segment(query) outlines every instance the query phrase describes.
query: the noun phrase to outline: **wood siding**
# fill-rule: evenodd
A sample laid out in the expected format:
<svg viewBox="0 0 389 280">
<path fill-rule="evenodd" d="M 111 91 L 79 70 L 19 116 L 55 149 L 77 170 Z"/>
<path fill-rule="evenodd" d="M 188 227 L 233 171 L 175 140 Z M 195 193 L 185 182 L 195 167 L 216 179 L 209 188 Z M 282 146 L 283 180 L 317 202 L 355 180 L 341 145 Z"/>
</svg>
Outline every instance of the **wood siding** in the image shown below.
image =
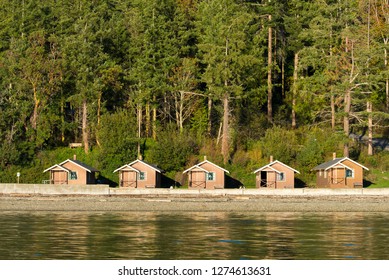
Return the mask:
<svg viewBox="0 0 389 280">
<path fill-rule="evenodd" d="M 264 187 L 281 189 L 286 188 L 294 188 L 295 172 L 291 169 L 277 162 L 275 162 L 270 168 L 266 168 L 256 173 L 256 188 Z M 277 180 L 278 174 L 275 170 L 284 173 L 284 177 L 283 180 Z M 267 173 L 265 174 L 261 172 Z"/>
<path fill-rule="evenodd" d="M 199 168 L 194 168 L 188 172 L 188 184 L 189 188 L 208 189 L 220 189 L 225 188 L 225 171 L 216 166 L 208 162 L 204 162 Z M 213 180 L 207 180 L 207 174 L 211 172 L 215 173 Z"/>
<path fill-rule="evenodd" d="M 70 161 L 65 163 L 62 166 L 69 170 L 77 173 L 77 179 L 71 179 L 69 175 L 68 179 L 68 184 L 70 185 L 91 184 L 95 184 L 95 172 L 89 172 L 80 166 L 77 165 Z"/>
<path fill-rule="evenodd" d="M 147 164 L 141 161 L 136 161 L 125 167 L 119 170 L 119 183 L 120 187 L 141 188 L 141 189 L 146 188 L 157 188 L 161 187 L 161 180 L 162 176 L 160 172 L 155 169 Z"/>
<path fill-rule="evenodd" d="M 344 165 L 338 164 L 331 168 L 327 170 L 321 170 L 317 171 L 317 175 L 316 186 L 320 188 L 348 188 L 363 187 L 363 168 L 349 160 L 345 159 L 342 163 Z M 353 171 L 353 177 L 346 177 L 345 171 L 346 167 Z"/>
</svg>

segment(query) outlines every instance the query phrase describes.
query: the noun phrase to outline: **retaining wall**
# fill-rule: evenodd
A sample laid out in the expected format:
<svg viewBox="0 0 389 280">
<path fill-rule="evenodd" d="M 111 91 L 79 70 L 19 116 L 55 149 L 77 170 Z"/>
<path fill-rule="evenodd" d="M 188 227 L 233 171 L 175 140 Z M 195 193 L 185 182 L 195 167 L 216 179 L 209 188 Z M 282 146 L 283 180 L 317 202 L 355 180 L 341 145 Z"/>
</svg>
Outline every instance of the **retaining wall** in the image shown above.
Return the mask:
<svg viewBox="0 0 389 280">
<path fill-rule="evenodd" d="M 351 195 L 385 196 L 389 196 L 389 188 L 371 189 L 365 189 L 361 188 L 355 189 L 317 189 L 311 188 L 289 189 L 218 189 L 214 190 L 198 189 L 194 190 L 184 189 L 164 189 L 160 188 L 152 189 L 109 188 L 109 185 L 61 185 L 39 184 L 0 184 L 0 194 L 22 194 L 45 195 L 131 195 L 162 195 L 183 196 L 187 195 L 196 196 L 213 196 L 238 195 L 257 196 L 255 195 L 270 196 L 278 195 L 281 196 L 314 196 Z"/>
<path fill-rule="evenodd" d="M 63 185 L 41 184 L 0 184 L 0 193 L 5 194 L 24 194 L 47 195 L 102 195 L 109 195 L 109 185 Z"/>
</svg>

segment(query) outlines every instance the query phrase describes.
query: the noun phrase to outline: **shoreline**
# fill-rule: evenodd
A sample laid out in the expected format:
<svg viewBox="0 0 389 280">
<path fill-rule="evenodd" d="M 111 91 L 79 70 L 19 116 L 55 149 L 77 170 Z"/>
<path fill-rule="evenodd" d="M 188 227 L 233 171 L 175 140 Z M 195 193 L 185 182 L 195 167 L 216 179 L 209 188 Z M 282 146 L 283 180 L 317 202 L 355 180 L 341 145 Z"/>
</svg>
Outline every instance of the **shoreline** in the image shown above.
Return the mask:
<svg viewBox="0 0 389 280">
<path fill-rule="evenodd" d="M 27 195 L 0 195 L 0 211 L 17 212 L 54 211 L 62 212 L 65 211 L 100 212 L 174 212 L 178 213 L 183 212 L 236 212 L 257 213 L 280 212 L 385 212 L 389 212 L 389 196 L 358 196 L 354 195 L 328 196 L 243 196 L 236 195 L 232 196 L 151 196 L 95 196 L 83 195 L 71 196 L 67 195 L 57 196 Z"/>
</svg>

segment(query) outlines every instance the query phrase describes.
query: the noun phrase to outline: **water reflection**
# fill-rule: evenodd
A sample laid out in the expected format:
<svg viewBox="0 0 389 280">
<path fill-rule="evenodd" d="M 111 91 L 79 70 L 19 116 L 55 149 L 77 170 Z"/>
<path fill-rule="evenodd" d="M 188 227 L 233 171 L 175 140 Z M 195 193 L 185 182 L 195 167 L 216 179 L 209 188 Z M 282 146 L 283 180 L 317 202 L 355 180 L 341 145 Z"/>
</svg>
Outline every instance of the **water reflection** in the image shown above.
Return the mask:
<svg viewBox="0 0 389 280">
<path fill-rule="evenodd" d="M 57 213 L 2 213 L 0 220 L 0 259 L 389 259 L 389 230 L 386 226 L 389 221 L 389 214 L 385 213 L 267 213 L 255 214 L 233 213 L 116 213 L 63 212 Z"/>
</svg>

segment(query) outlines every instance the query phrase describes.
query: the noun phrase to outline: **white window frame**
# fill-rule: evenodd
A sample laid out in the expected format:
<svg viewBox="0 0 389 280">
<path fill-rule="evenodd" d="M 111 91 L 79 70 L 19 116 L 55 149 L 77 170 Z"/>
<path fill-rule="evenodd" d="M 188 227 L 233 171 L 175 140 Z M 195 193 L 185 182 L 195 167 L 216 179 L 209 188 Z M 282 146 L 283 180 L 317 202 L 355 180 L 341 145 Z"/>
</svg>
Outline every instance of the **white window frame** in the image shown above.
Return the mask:
<svg viewBox="0 0 389 280">
<path fill-rule="evenodd" d="M 139 181 L 143 181 L 147 180 L 147 172 L 142 172 L 141 170 L 138 174 L 138 179 Z M 143 179 L 141 178 L 141 174 L 143 174 Z"/>
<path fill-rule="evenodd" d="M 345 178 L 354 178 L 355 174 L 355 173 L 354 169 L 348 168 L 346 168 L 345 171 Z M 347 176 L 347 171 L 351 171 L 351 176 Z"/>
<path fill-rule="evenodd" d="M 277 173 L 276 180 L 276 181 L 281 182 L 285 182 L 286 180 L 285 176 L 285 172 L 279 172 L 281 173 Z"/>
<path fill-rule="evenodd" d="M 216 181 L 216 172 L 209 172 L 207 173 L 206 174 L 206 181 Z M 209 175 L 212 174 L 212 179 L 209 179 Z"/>
<path fill-rule="evenodd" d="M 78 179 L 78 175 L 77 171 L 70 171 L 68 177 L 69 180 L 77 180 Z M 72 174 L 75 174 L 75 178 L 72 178 Z"/>
</svg>

